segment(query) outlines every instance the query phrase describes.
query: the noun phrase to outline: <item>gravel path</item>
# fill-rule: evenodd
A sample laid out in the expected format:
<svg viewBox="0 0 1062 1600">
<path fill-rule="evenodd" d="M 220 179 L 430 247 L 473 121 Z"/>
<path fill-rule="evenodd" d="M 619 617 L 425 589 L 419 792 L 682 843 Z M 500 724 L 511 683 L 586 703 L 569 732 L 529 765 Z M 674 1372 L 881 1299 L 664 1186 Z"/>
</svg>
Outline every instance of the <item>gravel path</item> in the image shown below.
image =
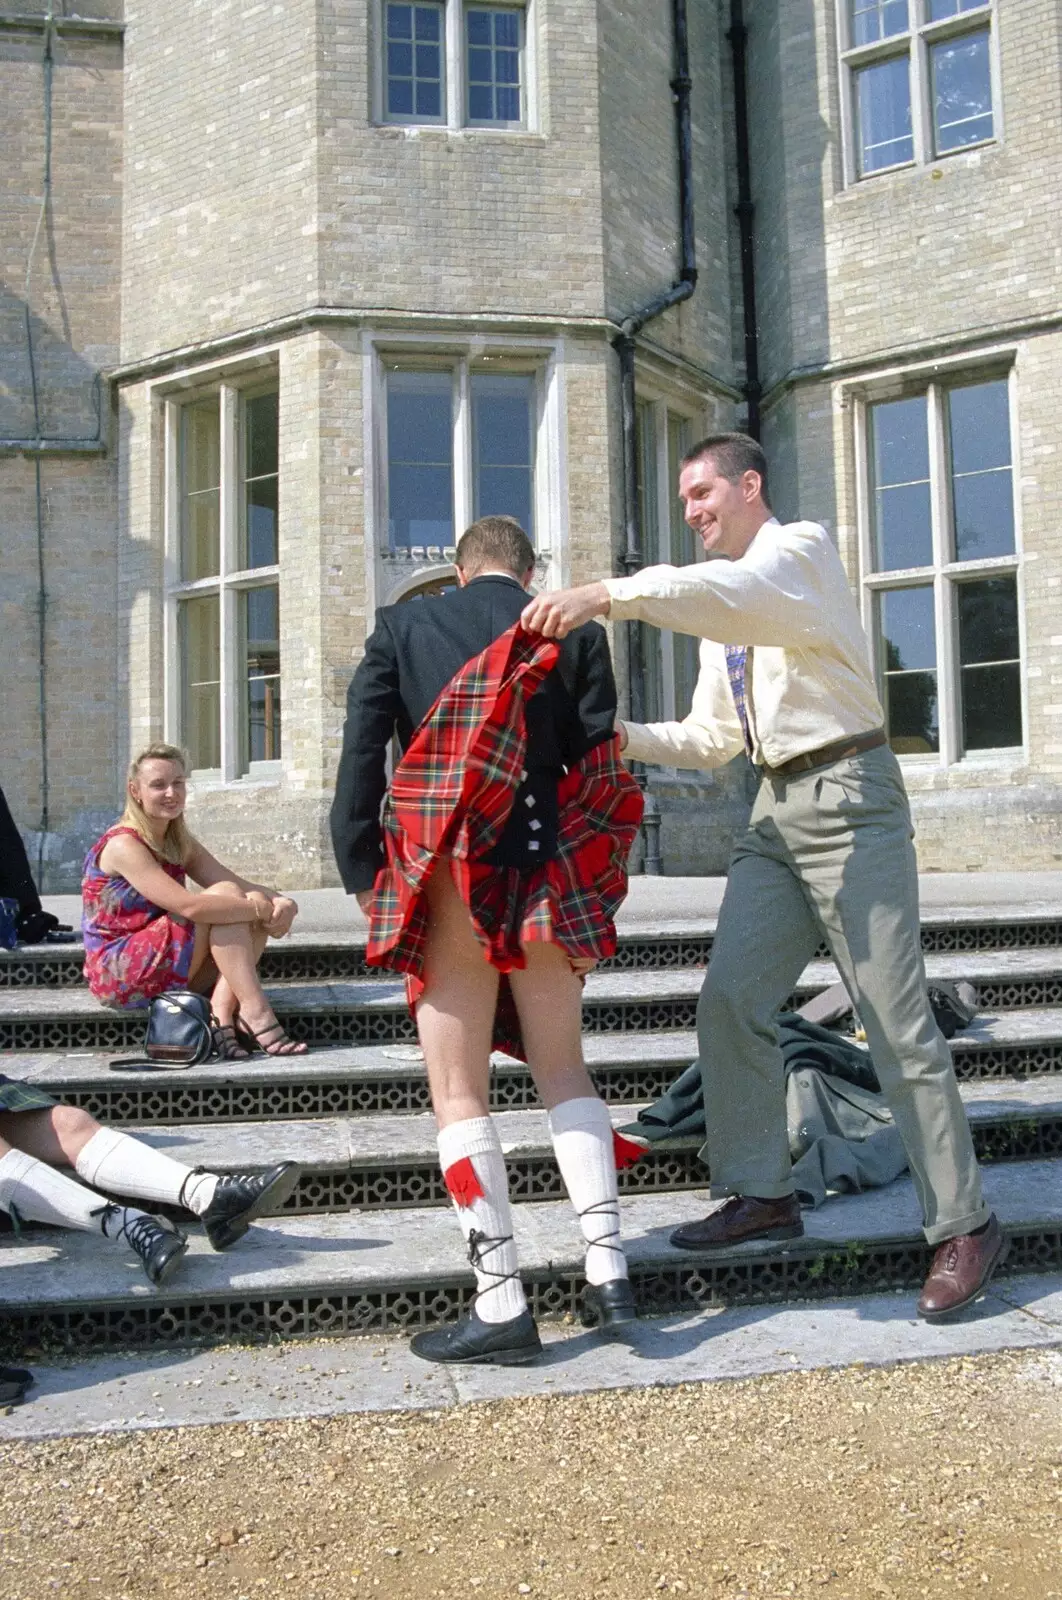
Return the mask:
<svg viewBox="0 0 1062 1600">
<path fill-rule="evenodd" d="M 381 1595 L 400 1600 L 447 1596 L 538 1596 L 545 1600 L 651 1600 L 661 1592 L 714 1597 L 1010 1596 L 1015 1600 L 1062 1600 L 1062 1355 L 1029 1352 L 886 1368 L 788 1374 L 739 1382 L 502 1401 L 447 1410 L 190 1428 L 0 1445 L 0 1593 L 5 1599 L 142 1600 L 161 1594 L 204 1598 L 296 1595 L 302 1600 Z"/>
</svg>

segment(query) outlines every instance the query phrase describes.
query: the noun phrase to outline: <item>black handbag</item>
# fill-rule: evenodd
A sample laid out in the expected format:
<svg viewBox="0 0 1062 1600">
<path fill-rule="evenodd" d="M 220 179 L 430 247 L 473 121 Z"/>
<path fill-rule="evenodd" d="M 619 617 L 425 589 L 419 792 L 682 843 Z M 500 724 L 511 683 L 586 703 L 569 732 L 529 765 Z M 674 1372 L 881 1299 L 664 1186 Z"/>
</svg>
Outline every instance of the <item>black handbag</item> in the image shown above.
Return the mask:
<svg viewBox="0 0 1062 1600">
<path fill-rule="evenodd" d="M 191 1066 L 207 1060 L 213 1052 L 214 1042 L 208 998 L 202 994 L 184 990 L 172 990 L 164 993 L 151 1001 L 145 1038 L 144 1053 L 149 1060 L 163 1064 Z"/>
<path fill-rule="evenodd" d="M 172 990 L 154 998 L 149 1005 L 143 1057 L 122 1057 L 109 1061 L 110 1070 L 148 1071 L 190 1067 L 211 1058 L 215 1048 L 212 1018 L 207 997 L 194 991 Z"/>
<path fill-rule="evenodd" d="M 172 990 L 154 998 L 149 1005 L 143 1057 L 119 1057 L 108 1062 L 111 1070 L 153 1071 L 191 1067 L 209 1059 L 215 1052 L 213 1021 L 207 997 L 194 991 Z"/>
</svg>

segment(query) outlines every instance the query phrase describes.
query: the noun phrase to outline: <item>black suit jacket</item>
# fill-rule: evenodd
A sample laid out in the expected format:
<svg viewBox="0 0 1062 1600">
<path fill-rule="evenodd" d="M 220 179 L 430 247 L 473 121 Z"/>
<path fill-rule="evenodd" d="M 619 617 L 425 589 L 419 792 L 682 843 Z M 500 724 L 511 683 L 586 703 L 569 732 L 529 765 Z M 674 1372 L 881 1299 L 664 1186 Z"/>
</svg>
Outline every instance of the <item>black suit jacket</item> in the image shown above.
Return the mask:
<svg viewBox="0 0 1062 1600">
<path fill-rule="evenodd" d="M 333 844 L 342 881 L 348 893 L 369 889 L 384 860 L 380 814 L 387 783 L 386 762 L 391 737 L 396 734 L 403 752 L 440 693 L 463 666 L 517 621 L 529 598 L 516 579 L 487 574 L 454 591 L 381 608 L 348 692 L 347 716 L 331 818 Z M 561 658 L 527 706 L 527 781 L 519 793 L 511 822 L 491 859 L 505 865 L 530 866 L 548 858 L 556 846 L 556 784 L 561 772 L 614 732 L 616 691 L 606 636 L 599 624 L 591 623 L 573 631 L 561 644 Z M 533 836 L 527 832 L 531 816 L 540 825 Z"/>
</svg>

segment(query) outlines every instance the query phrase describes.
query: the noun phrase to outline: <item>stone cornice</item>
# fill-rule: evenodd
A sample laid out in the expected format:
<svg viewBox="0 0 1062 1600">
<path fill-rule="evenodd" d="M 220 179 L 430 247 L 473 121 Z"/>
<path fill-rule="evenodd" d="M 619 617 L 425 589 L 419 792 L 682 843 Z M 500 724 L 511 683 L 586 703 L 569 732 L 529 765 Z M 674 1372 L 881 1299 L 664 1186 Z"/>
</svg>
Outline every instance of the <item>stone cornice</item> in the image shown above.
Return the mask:
<svg viewBox="0 0 1062 1600">
<path fill-rule="evenodd" d="M 794 388 L 808 383 L 848 379 L 854 381 L 897 366 L 931 363 L 935 359 L 967 354 L 974 357 L 980 349 L 1016 342 L 1021 339 L 1062 330 L 1062 312 L 1054 311 L 1039 316 L 983 325 L 976 328 L 939 335 L 933 338 L 816 364 L 794 367 L 770 385 L 761 402 L 764 411 Z"/>
<path fill-rule="evenodd" d="M 107 382 L 118 385 L 163 376 L 183 367 L 247 354 L 258 344 L 288 338 L 311 329 L 366 326 L 378 334 L 393 330 L 456 337 L 481 335 L 555 338 L 566 334 L 574 337 L 611 339 L 621 331 L 618 324 L 607 317 L 515 312 L 448 313 L 380 307 L 356 308 L 317 305 L 234 332 L 197 341 L 113 366 L 102 373 Z M 732 397 L 738 391 L 713 373 L 688 359 L 646 342 L 646 349 L 659 362 L 669 362 L 703 385 Z"/>
</svg>

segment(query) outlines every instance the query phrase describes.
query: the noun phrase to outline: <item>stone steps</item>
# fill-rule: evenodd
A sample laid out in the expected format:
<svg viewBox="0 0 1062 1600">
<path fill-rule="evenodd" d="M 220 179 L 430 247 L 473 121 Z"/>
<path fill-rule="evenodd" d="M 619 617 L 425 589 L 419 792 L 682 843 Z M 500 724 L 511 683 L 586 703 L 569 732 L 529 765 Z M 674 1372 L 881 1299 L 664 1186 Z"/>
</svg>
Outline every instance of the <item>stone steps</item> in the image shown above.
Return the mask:
<svg viewBox="0 0 1062 1600">
<path fill-rule="evenodd" d="M 137 1136 L 184 1163 L 217 1171 L 262 1171 L 281 1157 L 298 1161 L 303 1170 L 299 1186 L 284 1207 L 284 1213 L 391 1209 L 449 1203 L 438 1166 L 434 1117 L 427 1111 L 419 1113 L 237 1123 L 196 1123 L 137 1129 Z M 1062 1156 L 1062 1079 L 1049 1077 L 1018 1082 L 971 1083 L 961 1087 L 982 1160 L 1012 1160 Z M 498 1129 L 507 1158 L 511 1199 L 516 1202 L 562 1198 L 565 1193 L 552 1150 L 543 1109 L 497 1112 Z M 697 1157 L 702 1139 L 684 1136 L 656 1143 L 637 1164 L 620 1173 L 621 1192 L 628 1194 L 706 1187 L 708 1173 Z M 638 1106 L 612 1106 L 612 1123 L 618 1127 L 635 1120 Z"/>
<path fill-rule="evenodd" d="M 453 1316 L 467 1303 L 473 1283 L 441 1184 L 424 1072 L 400 980 L 365 970 L 363 932 L 298 935 L 270 948 L 264 966 L 273 1003 L 292 1031 L 316 1046 L 307 1058 L 208 1063 L 192 1069 L 146 1072 L 109 1065 L 115 1052 L 139 1050 L 144 1013 L 105 1010 L 83 988 L 78 950 L 54 946 L 0 956 L 0 1068 L 36 1082 L 109 1122 L 137 1125 L 147 1140 L 194 1164 L 251 1170 L 288 1155 L 304 1164 L 303 1179 L 282 1216 L 262 1220 L 232 1253 L 215 1257 L 199 1235 L 175 1282 L 152 1292 L 132 1258 L 95 1238 L 38 1230 L 0 1239 L 0 1311 L 27 1342 L 58 1341 L 72 1348 L 137 1346 L 404 1328 Z M 930 979 L 968 979 L 983 1012 L 951 1045 L 993 1204 L 1013 1237 L 1012 1271 L 1062 1266 L 1062 913 L 1058 904 L 1033 897 L 1027 903 L 937 908 L 922 929 Z M 699 1259 L 668 1247 L 671 1226 L 704 1213 L 706 1173 L 697 1160 L 697 1140 L 675 1140 L 656 1147 L 621 1179 L 633 1277 L 644 1306 L 659 1310 L 714 1300 L 763 1301 L 918 1285 L 929 1259 L 908 1179 L 866 1195 L 837 1197 L 807 1217 L 807 1238 Z M 697 1053 L 692 1023 L 716 919 L 671 914 L 660 886 L 661 915 L 623 919 L 617 958 L 588 979 L 584 1008 L 587 1062 L 619 1125 L 661 1092 Z M 491 1091 L 508 1153 L 521 1260 L 539 1316 L 574 1311 L 582 1285 L 582 1249 L 526 1066 L 498 1056 Z M 837 980 L 833 965 L 820 957 L 806 967 L 794 999 L 813 994 Z M 697 905 L 702 886 L 691 886 L 681 908 Z"/>
<path fill-rule="evenodd" d="M 270 1001 L 293 1035 L 316 1045 L 390 1043 L 413 1039 L 415 1030 L 405 1002 L 404 984 L 388 977 L 319 984 L 268 984 Z M 0 991 L 0 1049 L 20 1051 L 63 1050 L 118 1050 L 138 1045 L 142 1037 L 143 1011 L 116 1011 L 100 1005 L 86 990 L 13 987 Z M 700 969 L 656 971 L 595 971 L 587 981 L 584 1000 L 584 1028 L 587 1033 L 642 1032 L 691 1028 L 695 1024 L 696 1001 L 704 976 Z M 925 961 L 929 979 L 965 979 L 974 986 L 980 1009 L 993 1011 L 1062 1005 L 1062 959 L 1055 948 L 1034 948 L 928 956 Z M 815 960 L 805 968 L 792 998 L 796 1003 L 839 980 L 833 962 Z"/>
<path fill-rule="evenodd" d="M 228 1254 L 214 1255 L 199 1232 L 179 1274 L 162 1290 L 152 1290 L 130 1254 L 93 1236 L 37 1230 L 0 1241 L 0 1312 L 12 1334 L 26 1343 L 91 1348 L 135 1347 L 409 1329 L 454 1316 L 467 1305 L 474 1284 L 452 1218 L 440 1206 L 265 1219 Z M 624 1230 L 635 1288 L 645 1310 L 663 1310 L 712 1302 L 757 1303 L 917 1286 L 929 1262 L 912 1185 L 907 1178 L 866 1195 L 840 1196 L 805 1217 L 806 1237 L 784 1245 L 760 1244 L 709 1256 L 676 1251 L 667 1242 L 673 1226 L 704 1214 L 703 1193 L 630 1196 L 624 1203 Z M 1062 1159 L 1004 1163 L 985 1168 L 986 1196 L 1011 1238 L 1008 1272 L 1056 1270 L 1062 1265 Z M 515 1208 L 515 1230 L 523 1273 L 536 1315 L 553 1317 L 575 1311 L 582 1286 L 582 1246 L 574 1213 L 565 1201 L 524 1203 Z"/>
<path fill-rule="evenodd" d="M 332 1047 L 280 1062 L 260 1056 L 246 1062 L 212 1061 L 193 1068 L 143 1072 L 110 1068 L 111 1056 L 97 1053 L 30 1052 L 0 1059 L 0 1069 L 32 1081 L 103 1120 L 115 1123 L 224 1122 L 421 1111 L 430 1106 L 423 1061 L 415 1041 L 392 1044 Z M 950 1043 L 957 1072 L 962 1080 L 1019 1079 L 1062 1072 L 1062 1007 L 982 1015 Z M 599 1090 L 611 1104 L 630 1106 L 657 1098 L 697 1053 L 696 1035 L 690 1030 L 589 1034 L 584 1041 L 586 1059 Z M 510 1057 L 495 1056 L 491 1096 L 496 1109 L 536 1106 L 539 1100 L 526 1067 Z"/>
<path fill-rule="evenodd" d="M 1027 914 L 1016 908 L 991 912 L 981 907 L 959 907 L 922 917 L 922 946 L 926 955 L 1062 946 L 1062 918 L 1055 914 Z M 650 920 L 620 918 L 617 953 L 600 970 L 654 971 L 704 966 L 710 954 L 717 918 L 713 913 L 703 916 Z M 381 977 L 380 970 L 365 964 L 365 931 L 333 931 L 327 936 L 295 932 L 283 941 L 269 944 L 260 967 L 265 981 L 317 983 Z M 75 987 L 83 985 L 83 952 L 80 945 L 41 945 L 0 952 L 0 987 Z M 818 955 L 824 960 L 828 953 L 823 946 Z"/>
</svg>

